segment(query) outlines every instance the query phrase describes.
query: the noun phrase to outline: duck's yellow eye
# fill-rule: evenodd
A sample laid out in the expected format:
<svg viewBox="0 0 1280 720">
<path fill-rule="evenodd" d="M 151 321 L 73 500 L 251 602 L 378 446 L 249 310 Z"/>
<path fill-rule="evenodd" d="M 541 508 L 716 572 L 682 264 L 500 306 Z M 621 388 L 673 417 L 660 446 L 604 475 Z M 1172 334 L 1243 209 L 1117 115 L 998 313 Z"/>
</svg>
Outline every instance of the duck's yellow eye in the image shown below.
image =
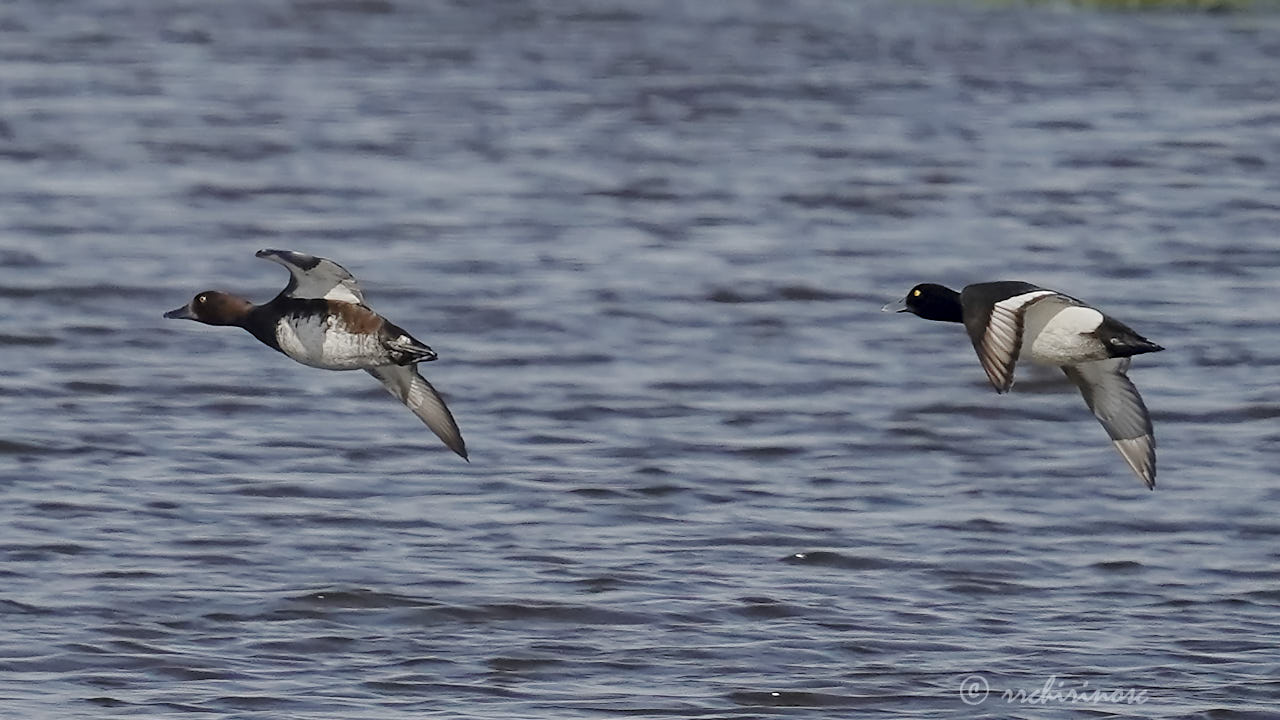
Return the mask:
<svg viewBox="0 0 1280 720">
<path fill-rule="evenodd" d="M 205 295 L 201 295 L 196 298 L 196 299 L 198 303 L 203 304 L 207 302 L 207 296 Z"/>
<path fill-rule="evenodd" d="M 912 291 L 912 296 L 914 297 L 918 297 L 922 294 L 921 290 L 917 289 L 916 289 Z"/>
</svg>

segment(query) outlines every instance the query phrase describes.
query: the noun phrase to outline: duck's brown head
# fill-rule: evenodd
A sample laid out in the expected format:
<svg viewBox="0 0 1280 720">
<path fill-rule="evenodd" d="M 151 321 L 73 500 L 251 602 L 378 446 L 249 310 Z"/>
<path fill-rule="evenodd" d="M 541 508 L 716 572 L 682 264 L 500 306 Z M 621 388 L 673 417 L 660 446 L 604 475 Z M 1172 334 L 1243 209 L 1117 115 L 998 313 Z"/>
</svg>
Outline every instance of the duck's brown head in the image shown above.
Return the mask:
<svg viewBox="0 0 1280 720">
<path fill-rule="evenodd" d="M 197 294 L 188 304 L 165 313 L 163 317 L 174 319 L 189 319 L 211 325 L 242 326 L 254 306 L 248 300 L 228 293 L 210 290 Z"/>
</svg>

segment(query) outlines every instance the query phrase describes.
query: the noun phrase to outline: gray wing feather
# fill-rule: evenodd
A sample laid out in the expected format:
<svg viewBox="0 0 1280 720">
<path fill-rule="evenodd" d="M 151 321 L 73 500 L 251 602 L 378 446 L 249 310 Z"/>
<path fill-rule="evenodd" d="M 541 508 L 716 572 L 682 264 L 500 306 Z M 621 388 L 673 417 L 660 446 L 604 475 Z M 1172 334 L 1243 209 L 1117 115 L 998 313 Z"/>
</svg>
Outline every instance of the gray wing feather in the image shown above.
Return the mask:
<svg viewBox="0 0 1280 720">
<path fill-rule="evenodd" d="M 403 366 L 389 365 L 365 369 L 369 374 L 378 379 L 389 392 L 408 407 L 452 450 L 466 460 L 468 456 L 463 438 L 453 417 L 442 399 L 431 384 L 418 373 L 415 365 Z"/>
<path fill-rule="evenodd" d="M 1132 470 L 1142 479 L 1149 489 L 1154 489 L 1156 472 L 1155 439 L 1149 413 L 1138 391 L 1126 375 L 1131 360 L 1126 357 L 1079 364 L 1062 368 L 1067 376 L 1079 387 L 1087 405 L 1107 431 L 1115 446 Z"/>
<path fill-rule="evenodd" d="M 294 251 L 265 249 L 257 252 L 255 256 L 270 260 L 287 268 L 291 274 L 290 282 L 281 293 L 282 296 L 304 299 L 320 299 L 335 300 L 364 305 L 363 293 L 353 276 L 345 268 L 330 260 Z"/>
</svg>

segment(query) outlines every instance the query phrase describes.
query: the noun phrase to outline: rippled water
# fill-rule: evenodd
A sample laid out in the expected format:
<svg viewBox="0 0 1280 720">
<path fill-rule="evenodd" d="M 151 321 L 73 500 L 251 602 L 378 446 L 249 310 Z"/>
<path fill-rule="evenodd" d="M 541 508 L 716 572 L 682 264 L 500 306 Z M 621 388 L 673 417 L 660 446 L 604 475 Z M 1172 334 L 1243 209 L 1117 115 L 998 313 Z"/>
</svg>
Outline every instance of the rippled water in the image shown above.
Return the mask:
<svg viewBox="0 0 1280 720">
<path fill-rule="evenodd" d="M 157 3 L 17 0 L 0 5 L 0 392 L 1 708 L 11 717 L 448 718 L 1064 717 L 1271 718 L 1280 700 L 1280 492 L 1274 480 L 1279 438 L 1280 16 L 1131 14 L 946 2 L 409 2 L 405 0 L 239 0 Z M 1145 491 L 1060 374 L 1027 372 L 1011 396 L 993 394 L 961 330 L 877 310 L 919 280 L 961 284 L 1001 278 L 1030 280 L 1095 302 L 1169 349 L 1137 359 L 1131 374 L 1151 407 L 1160 443 L 1159 489 Z M 424 371 L 449 397 L 473 457 L 462 463 L 363 373 L 327 373 L 293 364 L 238 330 L 161 320 L 160 314 L 210 286 L 268 300 L 286 281 L 282 269 L 252 256 L 266 246 L 332 256 L 361 278 L 372 305 L 441 353 Z M 1074 704 L 1056 694 L 1026 695 L 1049 683 L 1053 691 L 1128 690 L 1145 702 Z"/>
</svg>

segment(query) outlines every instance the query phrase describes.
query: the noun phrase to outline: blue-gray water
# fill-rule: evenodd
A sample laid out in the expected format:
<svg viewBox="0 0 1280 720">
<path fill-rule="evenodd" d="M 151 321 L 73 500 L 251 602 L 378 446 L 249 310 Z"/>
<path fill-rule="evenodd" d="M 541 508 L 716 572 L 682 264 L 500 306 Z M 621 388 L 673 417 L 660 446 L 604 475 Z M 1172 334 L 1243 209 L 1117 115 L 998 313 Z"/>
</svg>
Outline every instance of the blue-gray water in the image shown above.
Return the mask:
<svg viewBox="0 0 1280 720">
<path fill-rule="evenodd" d="M 394 0 L 13 1 L 0 5 L 0 547 L 0 709 L 4 717 L 273 718 L 1272 718 L 1280 701 L 1280 423 L 1280 17 L 1273 14 L 1102 13 L 947 2 L 417 2 Z M 1090 300 L 1169 349 L 1137 358 L 1131 374 L 1152 410 L 1160 446 L 1159 488 L 1144 490 L 1060 373 L 1024 370 L 1012 395 L 993 394 L 961 329 L 878 310 L 919 280 L 956 284 L 1004 278 L 1028 280 Z M 222 287 L 264 302 L 285 284 L 284 270 L 252 256 L 266 246 L 332 256 L 362 280 L 371 304 L 441 353 L 423 372 L 448 396 L 473 455 L 465 464 L 363 373 L 327 373 L 291 363 L 241 331 L 160 319 L 198 290 Z M 1142 692 L 1142 703 L 1005 702 L 1002 690 L 1032 692 L 1050 681 L 1057 690 Z M 971 707 L 958 692 L 970 674 L 988 682 L 992 696 Z"/>
</svg>

